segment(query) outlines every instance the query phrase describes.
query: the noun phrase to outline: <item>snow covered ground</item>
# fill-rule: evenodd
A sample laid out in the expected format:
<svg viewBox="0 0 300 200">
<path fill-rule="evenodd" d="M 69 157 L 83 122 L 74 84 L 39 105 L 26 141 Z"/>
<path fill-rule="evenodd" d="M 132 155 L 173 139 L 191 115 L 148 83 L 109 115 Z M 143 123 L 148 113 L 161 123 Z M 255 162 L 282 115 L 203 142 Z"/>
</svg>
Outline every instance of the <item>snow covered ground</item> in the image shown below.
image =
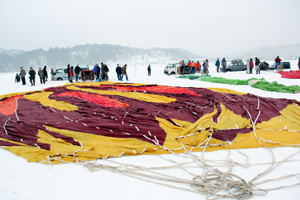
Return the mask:
<svg viewBox="0 0 300 200">
<path fill-rule="evenodd" d="M 91 172 L 83 166 L 74 163 L 50 166 L 37 163 L 29 163 L 24 159 L 14 155 L 6 150 L 0 149 L 0 157 L 1 161 L 0 170 L 0 176 L 1 180 L 0 189 L 0 200 L 56 200 L 69 199 L 78 200 L 87 199 L 92 200 L 97 199 L 114 200 L 118 199 L 147 200 L 159 199 L 186 200 L 207 199 L 204 195 L 189 192 L 170 188 L 155 184 L 146 182 L 103 170 L 95 172 Z M 266 97 L 295 99 L 300 101 L 300 95 L 264 91 L 247 86 L 236 86 L 181 79 L 177 79 L 176 76 L 167 76 L 163 74 L 163 68 L 165 64 L 158 65 L 156 64 L 152 66 L 152 76 L 147 76 L 147 66 L 128 66 L 129 82 L 169 85 L 176 86 L 209 87 L 227 88 L 243 92 L 247 92 Z M 57 86 L 66 83 L 66 81 L 56 81 L 48 82 L 44 85 L 38 84 L 33 87 L 28 84 L 25 86 L 14 83 L 14 73 L 2 73 L 0 76 L 0 95 L 10 93 L 37 90 L 47 87 Z M 300 85 L 299 80 L 282 79 L 279 74 L 272 71 L 261 71 L 261 75 L 250 75 L 243 72 L 216 73 L 212 62 L 210 68 L 211 75 L 215 76 L 231 78 L 244 79 L 255 77 L 259 78 L 263 77 L 270 81 L 276 81 L 288 85 Z M 294 200 L 299 199 L 300 195 L 300 186 L 291 188 L 269 192 L 266 196 L 256 196 L 252 198 L 260 200 L 265 199 L 279 200 L 285 199 Z M 248 155 L 251 163 L 264 162 L 271 162 L 271 155 L 268 150 L 261 148 L 255 149 L 245 149 L 240 151 Z M 275 178 L 279 176 L 296 173 L 300 173 L 299 166 L 299 161 L 293 161 L 281 165 L 273 171 L 265 178 Z M 154 156 L 133 156 L 120 158 L 116 160 L 128 163 L 143 163 L 145 166 L 150 165 L 158 165 L 163 161 Z M 267 165 L 261 165 L 248 168 L 237 168 L 233 171 L 248 180 L 249 180 L 270 166 Z M 299 151 L 299 148 L 273 148 L 278 162 L 293 153 Z M 269 188 L 280 185 L 289 185 L 300 181 L 300 175 L 286 180 L 281 180 L 278 184 L 274 183 L 266 184 L 264 188 Z M 215 159 L 224 159 L 228 152 L 224 151 L 217 151 L 204 154 L 206 158 Z M 232 150 L 230 157 L 233 161 L 240 161 L 244 159 L 236 150 Z M 109 74 L 111 81 L 116 81 L 115 67 L 111 66 Z M 300 160 L 300 152 L 293 157 L 292 160 Z M 296 61 L 292 61 L 292 69 L 297 69 Z M 182 172 L 176 171 L 175 174 L 179 176 L 183 176 Z M 171 154 L 164 157 L 173 158 Z"/>
</svg>

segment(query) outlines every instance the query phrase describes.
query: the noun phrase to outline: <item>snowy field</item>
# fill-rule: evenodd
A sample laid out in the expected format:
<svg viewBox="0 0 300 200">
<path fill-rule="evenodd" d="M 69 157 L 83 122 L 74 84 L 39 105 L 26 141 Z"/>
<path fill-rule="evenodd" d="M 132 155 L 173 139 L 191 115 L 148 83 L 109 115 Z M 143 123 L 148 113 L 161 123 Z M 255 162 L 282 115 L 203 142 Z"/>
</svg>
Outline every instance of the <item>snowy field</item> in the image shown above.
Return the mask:
<svg viewBox="0 0 300 200">
<path fill-rule="evenodd" d="M 109 200 L 126 199 L 137 200 L 141 199 L 146 200 L 162 199 L 183 200 L 192 200 L 207 199 L 204 195 L 193 193 L 187 191 L 179 190 L 135 179 L 119 174 L 103 170 L 95 172 L 91 172 L 86 168 L 80 165 L 74 163 L 49 166 L 37 163 L 29 163 L 24 159 L 14 155 L 8 151 L 0 149 L 0 158 L 1 160 L 0 171 L 1 182 L 0 187 L 0 200 L 64 200 L 68 199 L 77 200 L 87 199 L 92 200 L 100 199 Z M 300 95 L 265 91 L 253 88 L 249 86 L 240 86 L 228 85 L 182 79 L 177 79 L 176 76 L 168 76 L 163 74 L 163 68 L 165 64 L 159 65 L 152 65 L 152 76 L 147 76 L 147 65 L 143 66 L 128 66 L 129 82 L 194 87 L 208 87 L 227 88 L 242 92 L 246 92 L 265 97 L 296 99 L 300 102 Z M 68 82 L 64 81 L 52 81 L 48 82 L 44 85 L 38 84 L 33 87 L 28 84 L 25 86 L 14 83 L 14 73 L 2 73 L 0 76 L 0 95 L 10 93 L 37 90 L 49 87 L 61 85 Z M 261 71 L 261 75 L 249 74 L 242 72 L 216 73 L 212 62 L 209 69 L 212 76 L 231 78 L 235 79 L 264 78 L 268 81 L 276 81 L 288 85 L 300 85 L 300 80 L 282 79 L 279 74 L 272 71 Z M 252 199 L 261 200 L 280 200 L 285 199 L 294 200 L 298 200 L 300 196 L 300 186 L 291 188 L 273 191 L 269 192 L 266 196 L 256 196 Z M 300 152 L 292 157 L 292 161 L 282 164 L 272 171 L 266 178 L 274 178 L 290 174 L 300 173 L 299 166 Z M 263 148 L 239 150 L 249 157 L 250 163 L 268 163 L 272 161 L 270 152 Z M 161 164 L 162 161 L 156 156 L 134 156 L 115 159 L 122 162 L 155 166 Z M 246 168 L 237 167 L 234 171 L 245 179 L 249 180 L 269 167 L 269 165 L 259 165 Z M 272 149 L 276 156 L 276 161 L 282 160 L 291 154 L 299 151 L 299 148 L 293 148 L 286 147 Z M 286 180 L 280 180 L 279 182 L 266 184 L 263 188 L 270 188 L 282 185 L 289 185 L 300 182 L 300 175 Z M 224 159 L 228 155 L 228 151 L 217 151 L 215 152 L 204 153 L 205 158 L 214 159 Z M 242 161 L 246 159 L 236 150 L 232 150 L 229 158 L 235 161 Z M 115 67 L 110 67 L 109 77 L 111 81 L 117 81 L 117 77 L 115 73 Z M 296 61 L 291 61 L 292 69 L 297 70 Z M 178 159 L 171 155 L 164 155 L 164 157 Z M 183 176 L 181 171 L 171 173 L 178 173 L 178 176 Z"/>
</svg>

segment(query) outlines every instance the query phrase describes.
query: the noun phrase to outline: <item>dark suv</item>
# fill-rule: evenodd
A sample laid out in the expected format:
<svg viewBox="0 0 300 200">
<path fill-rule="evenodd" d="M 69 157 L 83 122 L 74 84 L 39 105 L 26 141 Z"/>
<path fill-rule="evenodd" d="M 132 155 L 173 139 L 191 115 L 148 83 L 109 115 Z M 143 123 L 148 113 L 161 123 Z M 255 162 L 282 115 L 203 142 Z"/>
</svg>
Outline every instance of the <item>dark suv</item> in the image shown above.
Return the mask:
<svg viewBox="0 0 300 200">
<path fill-rule="evenodd" d="M 281 62 L 279 66 L 278 67 L 278 68 L 283 69 L 290 69 L 291 67 L 290 66 L 290 62 L 284 61 L 282 62 Z M 271 65 L 270 64 L 269 69 L 274 70 L 272 69 L 276 69 L 275 64 L 275 63 Z"/>
</svg>

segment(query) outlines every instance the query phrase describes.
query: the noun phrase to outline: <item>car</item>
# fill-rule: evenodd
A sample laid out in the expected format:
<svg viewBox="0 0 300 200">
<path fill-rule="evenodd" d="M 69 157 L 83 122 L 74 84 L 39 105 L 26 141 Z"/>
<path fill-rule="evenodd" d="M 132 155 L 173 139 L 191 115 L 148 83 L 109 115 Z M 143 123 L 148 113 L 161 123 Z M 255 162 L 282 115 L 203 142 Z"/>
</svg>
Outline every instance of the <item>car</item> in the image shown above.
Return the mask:
<svg viewBox="0 0 300 200">
<path fill-rule="evenodd" d="M 237 59 L 230 61 L 230 62 L 226 67 L 225 72 L 232 71 L 242 71 L 246 70 L 246 66 L 242 60 L 243 59 Z M 221 68 L 221 71 L 223 71 L 223 68 Z"/>
<path fill-rule="evenodd" d="M 279 66 L 278 68 L 285 69 L 291 69 L 290 64 L 290 62 L 286 61 L 282 61 Z M 273 70 L 276 69 L 275 64 L 275 63 L 271 65 L 270 64 L 269 69 Z"/>
<path fill-rule="evenodd" d="M 67 69 L 65 69 L 59 68 L 61 69 L 56 69 L 52 77 L 52 80 L 55 81 L 68 80 L 68 76 Z"/>
<path fill-rule="evenodd" d="M 179 64 L 168 64 L 164 69 L 164 73 L 168 75 L 178 74 L 177 73 L 177 69 L 179 66 Z"/>
<path fill-rule="evenodd" d="M 259 64 L 260 70 L 268 70 L 269 68 L 269 64 L 266 62 L 264 61 Z"/>
<path fill-rule="evenodd" d="M 58 68 L 60 69 L 56 69 L 51 79 L 54 81 L 57 81 L 68 80 L 68 77 L 67 68 L 63 69 L 64 68 Z M 82 70 L 88 70 L 88 68 L 86 67 L 82 68 L 80 69 Z M 81 79 L 81 72 L 79 75 L 79 79 Z"/>
</svg>

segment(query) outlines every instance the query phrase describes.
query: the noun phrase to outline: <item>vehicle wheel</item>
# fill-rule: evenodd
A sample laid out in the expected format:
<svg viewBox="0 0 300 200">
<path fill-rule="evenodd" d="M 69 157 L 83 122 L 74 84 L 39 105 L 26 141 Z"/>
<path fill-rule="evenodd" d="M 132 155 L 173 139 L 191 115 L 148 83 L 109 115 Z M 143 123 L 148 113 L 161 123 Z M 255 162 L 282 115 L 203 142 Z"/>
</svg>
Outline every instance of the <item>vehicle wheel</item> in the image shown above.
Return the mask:
<svg viewBox="0 0 300 200">
<path fill-rule="evenodd" d="M 231 69 L 227 69 L 224 71 L 229 72 L 231 71 Z"/>
<path fill-rule="evenodd" d="M 175 75 L 176 73 L 175 72 L 171 72 L 171 75 Z"/>
<path fill-rule="evenodd" d="M 57 78 L 58 81 L 62 81 L 64 79 L 60 78 Z"/>
</svg>

